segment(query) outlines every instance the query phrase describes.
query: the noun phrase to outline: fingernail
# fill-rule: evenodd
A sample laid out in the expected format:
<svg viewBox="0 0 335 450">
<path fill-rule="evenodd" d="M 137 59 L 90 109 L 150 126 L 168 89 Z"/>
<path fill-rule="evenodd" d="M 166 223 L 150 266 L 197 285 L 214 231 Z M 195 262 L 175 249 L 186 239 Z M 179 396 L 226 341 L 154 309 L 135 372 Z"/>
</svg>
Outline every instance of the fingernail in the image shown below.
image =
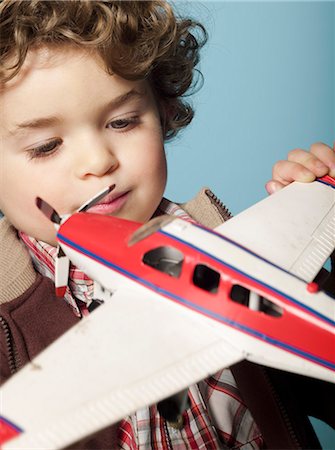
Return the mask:
<svg viewBox="0 0 335 450">
<path fill-rule="evenodd" d="M 265 187 L 266 187 L 267 192 L 271 195 L 271 194 L 275 193 L 278 189 L 278 187 L 276 183 L 271 181 L 272 182 L 268 182 Z"/>
</svg>

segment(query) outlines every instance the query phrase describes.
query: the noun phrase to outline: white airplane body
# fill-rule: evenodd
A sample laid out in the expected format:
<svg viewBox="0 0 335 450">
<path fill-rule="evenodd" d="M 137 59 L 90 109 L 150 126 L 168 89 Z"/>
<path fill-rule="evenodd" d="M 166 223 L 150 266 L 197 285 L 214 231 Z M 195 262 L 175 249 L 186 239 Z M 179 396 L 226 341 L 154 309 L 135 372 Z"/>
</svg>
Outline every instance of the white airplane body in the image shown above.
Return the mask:
<svg viewBox="0 0 335 450">
<path fill-rule="evenodd" d="M 154 233 L 141 228 L 140 224 L 116 218 L 87 213 L 76 213 L 61 222 L 57 235 L 60 246 L 69 259 L 101 287 L 100 294 L 105 303 L 65 334 L 1 387 L 2 448 L 61 448 L 118 420 L 142 407 L 155 403 L 178 392 L 208 376 L 243 359 L 329 381 L 335 383 L 335 331 L 334 326 L 335 300 L 312 281 L 335 246 L 335 181 L 328 176 L 324 183 L 316 182 L 308 185 L 295 183 L 212 231 L 178 218 L 161 225 Z M 275 221 L 263 229 L 263 239 L 250 240 L 250 234 L 257 232 L 266 220 Z M 282 223 L 279 227 L 275 214 L 280 206 Z M 308 202 L 312 207 L 307 218 L 304 209 Z M 280 259 L 280 266 L 276 260 L 276 250 L 280 246 Z M 233 238 L 235 228 L 240 240 Z M 269 240 L 272 244 L 273 256 L 269 250 Z M 248 217 L 239 222 L 244 213 Z M 247 223 L 248 231 L 241 224 Z"/>
</svg>

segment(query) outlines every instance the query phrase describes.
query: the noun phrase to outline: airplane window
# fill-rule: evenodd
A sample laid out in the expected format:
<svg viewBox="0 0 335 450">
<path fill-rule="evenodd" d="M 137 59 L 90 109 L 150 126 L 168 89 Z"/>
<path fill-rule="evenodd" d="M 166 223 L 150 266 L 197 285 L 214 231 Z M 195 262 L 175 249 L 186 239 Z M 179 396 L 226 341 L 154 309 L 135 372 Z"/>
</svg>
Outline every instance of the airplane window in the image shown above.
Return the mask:
<svg viewBox="0 0 335 450">
<path fill-rule="evenodd" d="M 243 286 L 239 285 L 233 285 L 230 295 L 231 299 L 236 302 L 247 307 L 252 310 L 262 312 L 273 317 L 281 317 L 283 314 L 283 309 L 279 306 L 273 302 L 259 295 L 255 292 L 251 291 Z"/>
<path fill-rule="evenodd" d="M 244 287 L 239 285 L 233 285 L 230 295 L 232 300 L 242 305 L 247 306 L 248 306 L 249 302 L 249 293 L 250 291 Z"/>
<path fill-rule="evenodd" d="M 205 265 L 201 264 L 197 264 L 194 270 L 193 277 L 193 283 L 200 288 L 212 293 L 216 293 L 218 289 L 220 278 L 220 274 L 216 271 Z"/>
<path fill-rule="evenodd" d="M 176 278 L 180 276 L 184 257 L 182 253 L 178 250 L 172 247 L 165 246 L 167 247 L 159 247 L 151 250 L 145 253 L 143 257 L 143 263 L 155 269 L 165 273 Z"/>
</svg>

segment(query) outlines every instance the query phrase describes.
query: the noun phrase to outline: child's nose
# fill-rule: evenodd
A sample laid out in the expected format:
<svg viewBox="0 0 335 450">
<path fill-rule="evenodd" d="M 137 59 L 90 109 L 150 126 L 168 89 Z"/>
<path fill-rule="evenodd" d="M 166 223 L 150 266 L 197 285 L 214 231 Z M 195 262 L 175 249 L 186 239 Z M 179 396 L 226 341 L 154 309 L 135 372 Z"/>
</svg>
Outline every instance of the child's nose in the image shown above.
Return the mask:
<svg viewBox="0 0 335 450">
<path fill-rule="evenodd" d="M 117 168 L 119 164 L 117 159 L 114 153 L 110 147 L 104 143 L 100 142 L 99 144 L 96 143 L 90 147 L 86 146 L 79 151 L 75 169 L 78 177 L 83 178 L 91 176 L 95 176 L 100 177 L 112 172 Z"/>
</svg>

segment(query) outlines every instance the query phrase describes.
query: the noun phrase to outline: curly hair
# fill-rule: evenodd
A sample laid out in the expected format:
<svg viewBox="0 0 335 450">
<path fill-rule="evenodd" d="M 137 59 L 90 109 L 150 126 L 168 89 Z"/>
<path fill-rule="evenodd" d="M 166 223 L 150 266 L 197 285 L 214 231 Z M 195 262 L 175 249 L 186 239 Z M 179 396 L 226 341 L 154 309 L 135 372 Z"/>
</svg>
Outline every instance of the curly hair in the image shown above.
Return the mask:
<svg viewBox="0 0 335 450">
<path fill-rule="evenodd" d="M 195 67 L 199 61 L 199 51 L 207 39 L 206 31 L 201 24 L 193 20 L 180 18 L 176 15 L 168 2 L 158 0 L 146 1 L 104 0 L 100 1 L 80 0 L 3 0 L 0 5 L 0 34 L 1 64 L 0 79 L 4 83 L 12 78 L 20 71 L 29 50 L 43 46 L 64 45 L 72 45 L 96 51 L 103 60 L 108 73 L 115 74 L 129 80 L 148 79 L 161 109 L 162 124 L 165 140 L 175 136 L 179 130 L 189 124 L 193 117 L 193 109 L 185 100 L 186 93 L 193 92 L 201 74 Z"/>
</svg>

